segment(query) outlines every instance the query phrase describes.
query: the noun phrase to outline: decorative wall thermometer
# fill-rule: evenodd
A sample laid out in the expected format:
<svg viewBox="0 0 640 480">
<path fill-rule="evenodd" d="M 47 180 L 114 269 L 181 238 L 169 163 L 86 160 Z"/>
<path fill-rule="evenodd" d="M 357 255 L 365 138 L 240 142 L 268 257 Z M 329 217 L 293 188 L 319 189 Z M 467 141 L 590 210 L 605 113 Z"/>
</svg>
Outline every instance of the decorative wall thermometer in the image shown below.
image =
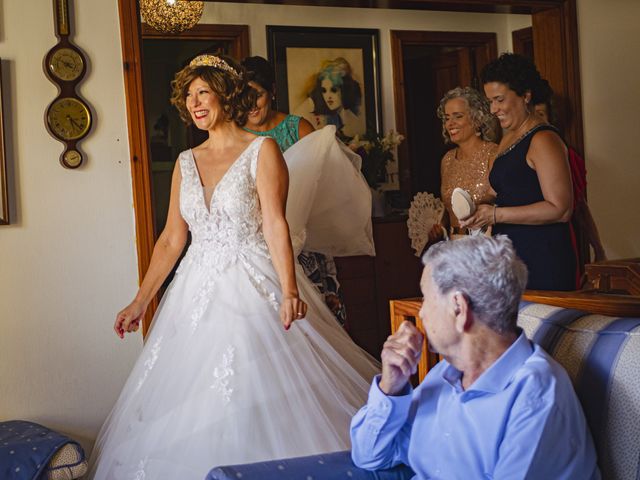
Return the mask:
<svg viewBox="0 0 640 480">
<path fill-rule="evenodd" d="M 84 53 L 69 41 L 70 31 L 68 0 L 53 0 L 55 23 L 55 32 L 59 41 L 47 54 L 44 60 L 44 69 L 50 80 L 58 86 L 59 94 L 47 107 L 45 115 L 45 123 L 50 134 L 65 144 L 65 149 L 60 157 L 61 164 L 67 168 L 77 168 L 83 163 L 84 157 L 76 144 L 89 133 L 92 125 L 92 114 L 88 104 L 76 93 L 76 88 L 86 73 L 87 63 Z"/>
</svg>

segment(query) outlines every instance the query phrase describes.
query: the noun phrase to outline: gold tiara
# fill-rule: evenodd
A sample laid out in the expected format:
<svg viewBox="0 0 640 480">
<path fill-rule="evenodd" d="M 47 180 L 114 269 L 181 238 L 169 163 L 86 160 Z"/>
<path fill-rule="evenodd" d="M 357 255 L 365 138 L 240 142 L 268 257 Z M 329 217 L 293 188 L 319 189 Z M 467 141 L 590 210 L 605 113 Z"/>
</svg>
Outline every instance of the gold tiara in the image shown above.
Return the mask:
<svg viewBox="0 0 640 480">
<path fill-rule="evenodd" d="M 214 55 L 208 54 L 204 54 L 196 57 L 190 62 L 189 66 L 192 67 L 207 66 L 219 69 L 230 73 L 239 78 L 238 72 L 225 61 L 219 57 Z"/>
</svg>

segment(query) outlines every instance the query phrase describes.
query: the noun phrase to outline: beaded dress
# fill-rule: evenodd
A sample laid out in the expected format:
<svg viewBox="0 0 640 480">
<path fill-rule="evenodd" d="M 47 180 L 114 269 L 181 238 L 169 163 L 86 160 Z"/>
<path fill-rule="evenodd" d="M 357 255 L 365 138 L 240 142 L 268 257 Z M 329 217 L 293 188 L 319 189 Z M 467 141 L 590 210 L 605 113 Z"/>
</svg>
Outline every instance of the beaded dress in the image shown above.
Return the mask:
<svg viewBox="0 0 640 480">
<path fill-rule="evenodd" d="M 112 411 L 101 430 L 92 456 L 89 478 L 104 480 L 202 480 L 210 469 L 217 465 L 253 462 L 349 449 L 349 419 L 366 400 L 370 382 L 380 365 L 350 340 L 298 265 L 296 277 L 301 298 L 308 304 L 307 318 L 296 321 L 288 332 L 283 329 L 279 317 L 280 287 L 262 231 L 262 217 L 256 185 L 258 153 L 265 137 L 257 137 L 229 168 L 216 187 L 207 206 L 192 151 L 181 152 L 178 160 L 182 178 L 180 189 L 180 210 L 193 236 L 191 244 L 161 302 L 144 347 Z M 310 205 L 304 213 L 294 212 L 294 224 L 314 210 Z"/>
<path fill-rule="evenodd" d="M 489 162 L 496 156 L 498 145 L 494 143 L 485 141 L 479 149 L 475 151 L 471 158 L 462 160 L 458 156 L 458 148 L 451 149 L 444 155 L 441 165 L 441 197 L 447 210 L 452 231 L 459 227 L 459 222 L 452 210 L 451 196 L 454 189 L 458 187 L 467 191 L 472 197 L 476 205 L 483 203 L 492 204 L 496 201 L 489 182 Z"/>
</svg>

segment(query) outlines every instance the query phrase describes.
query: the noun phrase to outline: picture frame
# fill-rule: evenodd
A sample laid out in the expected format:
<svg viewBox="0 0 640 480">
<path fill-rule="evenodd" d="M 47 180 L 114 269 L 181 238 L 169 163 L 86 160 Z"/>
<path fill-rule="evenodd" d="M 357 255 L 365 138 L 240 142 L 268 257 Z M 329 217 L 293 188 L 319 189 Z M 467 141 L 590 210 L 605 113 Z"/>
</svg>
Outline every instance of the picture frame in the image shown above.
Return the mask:
<svg viewBox="0 0 640 480">
<path fill-rule="evenodd" d="M 329 124 L 336 125 L 339 134 L 344 140 L 359 135 L 382 133 L 380 74 L 379 33 L 378 29 L 333 28 L 286 26 L 267 26 L 267 37 L 268 57 L 274 67 L 276 84 L 275 101 L 277 110 L 301 116 L 309 121 L 317 129 Z"/>
<path fill-rule="evenodd" d="M 3 95 L 2 72 L 2 59 L 0 59 L 0 225 L 8 225 L 10 222 L 9 216 L 8 193 L 7 170 L 6 150 L 5 148 L 4 119 L 3 104 L 4 106 Z"/>
</svg>

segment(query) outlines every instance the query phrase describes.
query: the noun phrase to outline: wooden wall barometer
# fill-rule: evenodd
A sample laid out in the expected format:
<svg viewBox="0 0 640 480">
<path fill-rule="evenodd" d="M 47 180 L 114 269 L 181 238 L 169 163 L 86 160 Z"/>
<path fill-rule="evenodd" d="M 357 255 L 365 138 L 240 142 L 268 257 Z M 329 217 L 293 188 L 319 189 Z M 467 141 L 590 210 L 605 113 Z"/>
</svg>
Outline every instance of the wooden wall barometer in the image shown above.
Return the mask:
<svg viewBox="0 0 640 480">
<path fill-rule="evenodd" d="M 61 164 L 67 168 L 77 168 L 83 163 L 84 157 L 77 145 L 80 140 L 87 136 L 92 126 L 92 113 L 90 107 L 76 92 L 76 88 L 86 73 L 87 63 L 84 53 L 69 40 L 70 30 L 68 0 L 53 0 L 55 23 L 55 32 L 59 41 L 46 55 L 44 61 L 44 69 L 47 76 L 59 89 L 58 95 L 47 107 L 45 115 L 45 123 L 50 134 L 64 144 L 65 148 L 60 157 Z"/>
</svg>

